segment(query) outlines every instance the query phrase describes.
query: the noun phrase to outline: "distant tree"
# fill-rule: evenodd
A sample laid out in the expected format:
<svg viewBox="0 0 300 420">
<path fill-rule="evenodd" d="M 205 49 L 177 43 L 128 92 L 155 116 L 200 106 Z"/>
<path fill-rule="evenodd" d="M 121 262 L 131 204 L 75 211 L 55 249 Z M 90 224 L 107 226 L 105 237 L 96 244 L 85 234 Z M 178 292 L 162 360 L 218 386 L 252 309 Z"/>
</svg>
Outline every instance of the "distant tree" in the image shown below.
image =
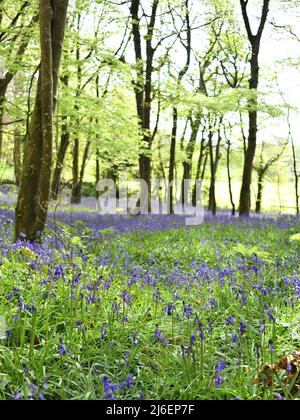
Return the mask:
<svg viewBox="0 0 300 420">
<path fill-rule="evenodd" d="M 0 4 L 0 22 L 1 26 L 0 35 L 0 45 L 6 52 L 5 56 L 6 60 L 4 73 L 0 78 L 0 161 L 2 157 L 3 137 L 3 121 L 5 110 L 5 105 L 6 97 L 9 86 L 13 80 L 21 66 L 24 56 L 24 54 L 30 42 L 32 33 L 32 28 L 38 21 L 38 15 L 35 10 L 32 10 L 31 3 L 30 1 L 19 1 L 17 7 L 12 1 L 9 5 L 7 2 L 1 1 Z M 29 20 L 26 24 L 23 19 L 28 13 L 29 17 Z"/>
<path fill-rule="evenodd" d="M 265 179 L 268 172 L 275 163 L 279 161 L 287 147 L 287 144 L 280 146 L 278 152 L 274 156 L 270 156 L 270 147 L 267 148 L 268 157 L 269 158 L 265 159 L 265 152 L 266 144 L 263 142 L 261 146 L 261 150 L 260 157 L 258 165 L 254 165 L 254 168 L 257 173 L 258 179 L 257 195 L 256 204 L 256 213 L 259 214 L 261 213 L 262 205 L 263 198 L 264 184 Z"/>
</svg>

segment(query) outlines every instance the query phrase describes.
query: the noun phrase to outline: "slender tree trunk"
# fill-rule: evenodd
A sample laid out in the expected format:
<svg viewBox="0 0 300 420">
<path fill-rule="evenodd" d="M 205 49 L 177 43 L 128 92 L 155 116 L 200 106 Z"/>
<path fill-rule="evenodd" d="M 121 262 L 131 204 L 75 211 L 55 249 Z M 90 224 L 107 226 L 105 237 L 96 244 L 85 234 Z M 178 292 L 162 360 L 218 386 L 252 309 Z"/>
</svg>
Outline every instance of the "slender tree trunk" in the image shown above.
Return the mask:
<svg viewBox="0 0 300 420">
<path fill-rule="evenodd" d="M 20 184 L 21 175 L 22 155 L 22 142 L 23 140 L 17 128 L 16 128 L 14 132 L 14 151 L 13 155 L 14 161 L 14 169 L 16 184 L 18 188 Z"/>
<path fill-rule="evenodd" d="M 81 203 L 81 196 L 80 191 L 81 189 L 79 179 L 80 179 L 79 170 L 79 152 L 80 154 L 79 145 L 79 139 L 75 137 L 74 141 L 73 152 L 72 174 L 72 190 L 71 203 L 76 205 Z"/>
<path fill-rule="evenodd" d="M 259 214 L 261 213 L 262 201 L 263 190 L 264 174 L 262 170 L 258 172 L 258 190 L 256 204 L 256 213 Z"/>
<path fill-rule="evenodd" d="M 97 147 L 96 154 L 96 175 L 95 173 L 96 181 L 96 187 L 100 181 L 100 152 L 98 148 Z M 96 190 L 96 198 L 98 199 L 100 195 L 100 194 L 97 187 Z"/>
<path fill-rule="evenodd" d="M 174 187 L 173 183 L 175 178 L 175 174 L 176 152 L 177 133 L 178 125 L 178 111 L 176 107 L 174 107 L 173 110 L 173 123 L 172 130 L 171 143 L 170 152 L 169 175 L 169 192 L 168 203 L 169 207 L 168 209 L 168 213 L 173 214 L 174 212 Z"/>
<path fill-rule="evenodd" d="M 4 106 L 5 102 L 6 90 L 3 92 L 1 89 L 0 94 L 0 163 L 1 163 L 3 156 L 2 157 L 3 149 L 3 131 L 4 113 Z"/>
<path fill-rule="evenodd" d="M 169 213 L 174 213 L 174 188 L 173 183 L 175 175 L 176 151 L 177 136 L 178 126 L 178 111 L 177 106 L 173 106 L 173 120 L 171 140 L 170 156 L 169 175 L 169 201 L 168 199 L 169 207 Z M 185 0 L 184 6 L 185 10 L 185 19 L 187 35 L 187 40 L 184 46 L 186 51 L 186 56 L 187 56 L 185 65 L 179 73 L 178 82 L 178 87 L 180 87 L 183 79 L 187 73 L 190 67 L 191 60 L 192 42 L 192 33 L 190 19 L 189 0 Z"/>
<path fill-rule="evenodd" d="M 54 201 L 58 200 L 61 190 L 61 180 L 64 166 L 64 162 L 70 142 L 70 134 L 68 124 L 68 117 L 64 115 L 62 119 L 61 134 L 61 139 L 57 155 L 55 167 L 53 174 L 51 189 L 51 196 Z M 69 83 L 69 75 L 64 75 L 61 79 L 63 84 L 67 87 Z"/>
<path fill-rule="evenodd" d="M 296 148 L 293 139 L 291 141 L 292 145 L 293 159 L 293 168 L 294 178 L 295 184 L 294 182 L 295 187 L 295 191 L 296 207 L 296 212 L 298 218 L 300 214 L 300 205 L 299 198 L 300 200 L 299 185 L 299 177 L 297 163 Z"/>
<path fill-rule="evenodd" d="M 214 157 L 213 144 L 212 142 L 213 138 L 213 134 L 210 128 L 209 139 L 209 144 L 210 164 L 210 169 L 211 175 L 210 180 L 209 197 L 209 201 L 208 210 L 214 215 L 216 215 L 217 209 L 216 197 L 215 193 L 216 187 L 215 189 L 216 177 L 216 170 Z"/>
<path fill-rule="evenodd" d="M 235 216 L 236 212 L 236 208 L 233 196 L 232 184 L 231 167 L 231 142 L 228 138 L 227 143 L 227 164 L 226 162 L 227 168 L 228 186 L 229 190 L 230 200 L 232 208 L 232 216 Z"/>
<path fill-rule="evenodd" d="M 56 0 L 54 4 L 51 0 L 40 0 L 39 4 L 41 56 L 41 66 L 37 90 L 35 105 L 29 126 L 29 130 L 24 149 L 24 158 L 21 181 L 16 210 L 16 239 L 25 235 L 28 240 L 33 241 L 39 238 L 45 227 L 48 211 L 50 192 L 53 139 L 53 115 L 56 104 L 56 97 L 60 64 L 66 24 L 66 18 L 68 6 L 68 0 Z"/>
<path fill-rule="evenodd" d="M 81 197 L 80 174 L 79 170 L 80 165 L 79 161 L 80 155 L 80 143 L 79 136 L 77 133 L 74 142 L 73 147 L 72 180 L 72 188 L 71 203 L 76 205 L 81 203 Z M 77 73 L 77 81 L 76 100 L 74 109 L 77 116 L 76 119 L 76 125 L 79 129 L 80 126 L 79 111 L 79 103 L 78 101 L 81 95 L 82 70 L 81 57 L 81 50 L 79 42 L 77 42 L 76 49 Z M 79 13 L 77 17 L 77 31 L 79 34 L 81 23 L 81 14 Z"/>
<path fill-rule="evenodd" d="M 201 143 L 199 156 L 197 164 L 197 168 L 195 182 L 193 189 L 192 198 L 192 204 L 195 208 L 197 204 L 197 184 L 200 179 L 201 171 L 202 167 L 203 159 L 205 155 L 205 145 L 204 130 L 203 130 Z"/>
<path fill-rule="evenodd" d="M 80 171 L 79 182 L 79 193 L 80 201 L 81 203 L 82 195 L 82 189 L 84 178 L 86 167 L 89 157 L 89 153 L 91 145 L 91 141 L 89 139 L 86 143 L 83 155 L 81 167 Z"/>
<path fill-rule="evenodd" d="M 185 181 L 191 180 L 193 168 L 193 160 L 195 149 L 197 139 L 199 132 L 201 121 L 201 116 L 197 114 L 196 120 L 192 125 L 192 130 L 190 139 L 186 148 L 186 158 L 183 163 L 183 178 L 182 183 L 181 200 L 183 205 L 189 201 L 189 191 L 186 190 L 185 185 Z"/>
<path fill-rule="evenodd" d="M 56 164 L 53 175 L 51 190 L 52 199 L 57 202 L 61 191 L 61 181 L 65 158 L 70 142 L 70 133 L 66 122 L 67 118 L 64 118 L 65 122 L 62 125 L 61 141 L 57 155 Z"/>
<path fill-rule="evenodd" d="M 214 216 L 217 212 L 216 189 L 216 176 L 220 159 L 221 157 L 220 148 L 222 140 L 220 126 L 218 132 L 218 138 L 217 143 L 215 149 L 215 157 L 214 154 L 214 150 L 213 141 L 214 133 L 213 131 L 217 123 L 216 119 L 214 125 L 210 127 L 209 140 L 209 152 L 210 156 L 211 176 L 210 186 L 209 193 L 209 212 L 210 210 Z M 222 117 L 219 122 L 221 127 L 222 121 Z"/>
</svg>

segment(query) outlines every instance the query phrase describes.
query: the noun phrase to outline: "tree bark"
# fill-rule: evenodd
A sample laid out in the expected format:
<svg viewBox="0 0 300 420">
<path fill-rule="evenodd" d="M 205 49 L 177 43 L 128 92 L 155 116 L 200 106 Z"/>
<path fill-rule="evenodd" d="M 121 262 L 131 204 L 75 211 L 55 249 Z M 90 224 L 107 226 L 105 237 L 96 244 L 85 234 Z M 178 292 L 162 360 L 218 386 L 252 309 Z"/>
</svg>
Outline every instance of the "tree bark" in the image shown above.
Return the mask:
<svg viewBox="0 0 300 420">
<path fill-rule="evenodd" d="M 174 214 L 174 188 L 173 183 L 175 175 L 176 153 L 177 134 L 178 128 L 178 110 L 177 106 L 173 106 L 173 121 L 171 139 L 170 155 L 169 174 L 169 198 L 168 202 L 169 208 L 169 213 Z M 187 41 L 184 47 L 186 51 L 186 62 L 184 66 L 179 73 L 177 86 L 180 87 L 183 79 L 187 73 L 190 67 L 191 60 L 192 42 L 190 17 L 189 4 L 189 0 L 185 0 L 185 5 L 184 3 L 185 11 L 185 16 L 187 36 Z"/>
<path fill-rule="evenodd" d="M 65 158 L 70 142 L 70 134 L 67 123 L 67 119 L 65 116 L 61 129 L 62 131 L 61 136 L 61 140 L 59 148 L 57 155 L 56 164 L 53 175 L 52 182 L 51 191 L 52 199 L 57 202 L 61 191 L 61 181 Z"/>
<path fill-rule="evenodd" d="M 151 194 L 152 148 L 152 144 L 154 139 L 151 133 L 151 118 L 153 82 L 153 66 L 155 51 L 152 44 L 158 9 L 159 0 L 153 0 L 150 21 L 147 28 L 146 45 L 146 60 L 145 67 L 143 60 L 139 13 L 141 5 L 139 0 L 132 0 L 130 9 L 132 21 L 132 27 L 136 64 L 136 69 L 137 77 L 134 83 L 137 112 L 141 131 L 142 143 L 142 149 L 139 158 L 139 170 L 140 178 L 147 183 L 149 190 L 149 203 L 151 199 Z M 143 208 L 141 212 L 148 213 L 148 208 Z"/>
<path fill-rule="evenodd" d="M 258 190 L 256 204 L 256 213 L 259 214 L 261 213 L 262 200 L 263 190 L 264 172 L 262 171 L 260 171 L 258 175 Z"/>
<path fill-rule="evenodd" d="M 39 0 L 40 22 L 41 65 L 37 90 L 35 105 L 29 126 L 29 130 L 24 149 L 24 157 L 22 174 L 16 210 L 16 239 L 26 235 L 27 240 L 33 241 L 39 238 L 45 227 L 47 218 L 50 192 L 53 139 L 53 114 L 56 104 L 56 98 L 58 82 L 58 77 L 65 31 L 68 5 L 68 0 L 56 0 L 54 4 L 51 0 Z"/>
<path fill-rule="evenodd" d="M 72 190 L 71 203 L 76 205 L 81 203 L 81 198 L 79 180 L 79 151 L 80 153 L 79 146 L 79 139 L 75 137 L 74 141 L 73 152 L 72 174 Z"/>
<path fill-rule="evenodd" d="M 250 110 L 249 113 L 249 128 L 248 143 L 246 148 L 245 155 L 243 174 L 242 184 L 240 198 L 240 216 L 250 216 L 251 206 L 251 189 L 253 165 L 256 153 L 258 124 L 257 123 L 258 119 L 257 102 L 256 96 L 255 97 L 249 101 Z M 259 84 L 259 55 L 262 37 L 269 11 L 270 0 L 264 0 L 260 22 L 257 34 L 255 36 L 252 31 L 247 8 L 248 4 L 248 0 L 240 0 L 243 18 L 249 41 L 251 45 L 251 77 L 249 83 L 249 87 L 254 93 L 256 95 Z"/>
<path fill-rule="evenodd" d="M 95 173 L 96 181 L 96 186 L 98 186 L 98 184 L 100 181 L 100 152 L 98 148 L 97 147 L 96 154 L 96 175 Z M 98 199 L 100 196 L 100 194 L 97 187 L 96 190 L 96 198 Z"/>
<path fill-rule="evenodd" d="M 297 216 L 299 219 L 300 213 L 300 202 L 299 181 L 298 166 L 297 162 L 296 149 L 295 144 L 293 139 L 291 139 L 293 156 L 293 167 L 294 179 L 295 191 L 296 211 Z"/>
<path fill-rule="evenodd" d="M 220 127 L 218 131 L 218 138 L 216 146 L 215 157 L 214 155 L 213 136 L 214 138 L 213 126 L 211 126 L 209 136 L 209 146 L 210 162 L 211 176 L 209 194 L 209 204 L 208 209 L 213 213 L 211 214 L 216 215 L 217 211 L 216 188 L 216 176 L 219 163 L 221 157 L 220 150 L 221 143 L 222 139 L 220 129 Z M 222 124 L 222 120 L 221 118 L 220 124 Z M 214 126 L 215 128 L 216 122 Z"/>
<path fill-rule="evenodd" d="M 232 148 L 231 140 L 227 137 L 226 132 L 225 125 L 224 127 L 224 135 L 226 139 L 227 143 L 226 158 L 227 176 L 228 180 L 228 185 L 230 200 L 232 208 L 232 216 L 236 216 L 236 206 L 234 201 L 232 185 L 231 165 L 231 146 Z"/>
<path fill-rule="evenodd" d="M 14 132 L 14 150 L 13 154 L 14 164 L 14 169 L 16 184 L 18 188 L 20 184 L 21 175 L 22 171 L 21 164 L 22 166 L 22 137 L 19 132 L 17 128 L 16 128 Z"/>
<path fill-rule="evenodd" d="M 71 203 L 76 205 L 81 203 L 81 195 L 80 176 L 79 169 L 80 145 L 80 141 L 78 136 L 74 139 L 73 154 L 72 175 L 73 173 L 72 182 L 72 188 Z M 79 115 L 79 105 L 78 100 L 81 94 L 82 70 L 82 65 L 80 61 L 81 57 L 81 52 L 79 43 L 77 41 L 76 50 L 77 72 L 77 83 L 76 100 L 74 109 L 76 114 Z M 77 31 L 80 32 L 81 18 L 81 14 L 78 14 L 77 21 Z M 78 128 L 80 125 L 80 120 L 77 116 L 76 121 Z"/>
<path fill-rule="evenodd" d="M 193 123 L 191 118 L 191 122 L 192 130 L 190 138 L 186 148 L 186 158 L 183 163 L 183 175 L 181 193 L 181 200 L 182 204 L 188 203 L 189 197 L 189 191 L 186 190 L 185 185 L 185 180 L 191 180 L 192 175 L 193 163 L 193 158 L 195 150 L 196 143 L 200 128 L 201 120 L 201 115 L 197 114 L 195 123 L 194 121 Z"/>
<path fill-rule="evenodd" d="M 203 160 L 205 157 L 205 150 L 207 146 L 205 143 L 205 138 L 204 133 L 205 135 L 205 128 L 202 133 L 202 136 L 200 148 L 199 158 L 198 158 L 196 175 L 195 182 L 193 189 L 192 198 L 192 204 L 195 208 L 197 204 L 197 184 L 200 179 L 201 172 L 203 161 Z"/>
</svg>

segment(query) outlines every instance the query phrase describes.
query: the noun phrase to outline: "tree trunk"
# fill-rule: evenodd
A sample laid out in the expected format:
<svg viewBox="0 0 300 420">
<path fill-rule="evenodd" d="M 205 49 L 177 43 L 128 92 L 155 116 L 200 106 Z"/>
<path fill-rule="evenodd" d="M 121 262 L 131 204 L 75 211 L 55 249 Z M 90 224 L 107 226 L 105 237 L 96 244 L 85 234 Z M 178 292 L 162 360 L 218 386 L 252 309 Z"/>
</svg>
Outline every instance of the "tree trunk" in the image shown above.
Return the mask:
<svg viewBox="0 0 300 420">
<path fill-rule="evenodd" d="M 185 185 L 185 181 L 190 180 L 192 176 L 193 162 L 193 158 L 195 150 L 196 143 L 200 127 L 201 121 L 201 116 L 197 114 L 196 120 L 193 124 L 191 121 L 192 129 L 190 139 L 186 148 L 186 158 L 183 164 L 183 178 L 182 182 L 181 201 L 183 205 L 189 201 L 189 191 L 186 191 Z"/>
<path fill-rule="evenodd" d="M 249 113 L 249 128 L 248 143 L 246 147 L 243 174 L 242 185 L 240 197 L 240 216 L 250 216 L 251 206 L 251 189 L 253 166 L 256 152 L 257 140 L 257 134 L 258 128 L 257 123 L 258 119 L 257 102 L 256 96 L 259 84 L 259 56 L 261 41 L 266 22 L 268 17 L 270 0 L 264 0 L 263 5 L 260 22 L 258 28 L 257 35 L 253 34 L 247 9 L 248 5 L 248 1 L 240 0 L 243 18 L 249 41 L 251 45 L 251 75 L 249 83 L 249 87 L 254 93 L 254 98 L 249 101 L 250 110 Z"/>
<path fill-rule="evenodd" d="M 220 159 L 221 158 L 220 149 L 222 139 L 221 134 L 220 127 L 218 133 L 218 138 L 216 146 L 215 157 L 214 152 L 213 140 L 214 134 L 213 129 L 216 127 L 217 121 L 216 119 L 214 126 L 210 126 L 209 133 L 209 148 L 210 160 L 211 176 L 209 194 L 209 204 L 208 208 L 212 213 L 215 216 L 217 212 L 216 189 L 216 176 Z M 222 117 L 219 123 L 222 124 Z"/>
<path fill-rule="evenodd" d="M 256 204 L 256 213 L 259 214 L 261 213 L 262 200 L 263 188 L 264 175 L 262 171 L 260 171 L 258 175 L 258 190 Z"/>
<path fill-rule="evenodd" d="M 80 153 L 79 146 L 79 139 L 75 137 L 74 142 L 73 150 L 73 154 L 72 175 L 73 173 L 72 180 L 72 190 L 71 203 L 76 205 L 81 203 L 81 195 L 80 190 L 81 190 L 79 182 L 79 151 Z"/>
<path fill-rule="evenodd" d="M 55 168 L 53 174 L 51 189 L 51 196 L 54 201 L 58 200 L 61 190 L 61 179 L 64 166 L 65 157 L 70 143 L 70 136 L 68 124 L 68 118 L 64 115 L 62 119 L 61 135 L 61 139 L 57 155 Z M 61 79 L 63 84 L 67 87 L 69 83 L 69 77 L 66 73 Z"/>
<path fill-rule="evenodd" d="M 98 186 L 98 184 L 100 181 L 100 152 L 98 148 L 97 147 L 96 154 L 96 175 L 95 173 L 96 181 L 96 186 Z M 97 187 L 96 190 L 96 199 L 99 199 L 100 195 L 100 194 Z"/>
<path fill-rule="evenodd" d="M 168 213 L 173 214 L 174 212 L 174 187 L 173 183 L 175 178 L 175 174 L 176 152 L 177 131 L 178 127 L 178 111 L 176 107 L 174 107 L 173 110 L 173 123 L 172 130 L 171 143 L 170 152 L 169 175 L 169 191 L 168 204 L 169 208 L 168 209 Z"/>
<path fill-rule="evenodd" d="M 293 157 L 293 167 L 294 179 L 295 191 L 296 211 L 297 217 L 299 217 L 300 213 L 300 204 L 299 200 L 300 196 L 299 187 L 299 178 L 297 161 L 296 150 L 295 144 L 293 139 L 291 138 L 292 147 Z"/>
<path fill-rule="evenodd" d="M 67 123 L 66 122 L 67 117 L 63 119 L 66 121 L 62 124 L 62 128 L 61 139 L 59 150 L 58 149 L 56 164 L 53 175 L 51 190 L 52 200 L 57 201 L 61 191 L 61 179 L 64 166 L 65 157 L 70 143 L 70 135 Z"/>
<path fill-rule="evenodd" d="M 2 160 L 3 142 L 3 131 L 4 113 L 4 105 L 5 101 L 6 89 L 3 93 L 3 91 L 0 92 L 0 164 Z"/>
<path fill-rule="evenodd" d="M 204 156 L 205 156 L 205 148 L 206 148 L 205 144 L 204 131 L 203 131 L 201 143 L 199 156 L 197 166 L 196 176 L 195 183 L 193 188 L 192 199 L 192 204 L 195 208 L 197 204 L 197 184 L 200 178 L 202 165 Z"/>
<path fill-rule="evenodd" d="M 170 156 L 169 175 L 169 198 L 168 202 L 169 206 L 169 213 L 174 214 L 174 188 L 173 183 L 175 175 L 176 151 L 177 136 L 178 126 L 178 111 L 177 106 L 173 106 L 173 122 L 171 140 Z M 189 0 L 185 0 L 184 6 L 185 10 L 185 21 L 186 25 L 187 37 L 186 43 L 184 46 L 187 55 L 186 62 L 184 66 L 179 73 L 177 86 L 180 87 L 183 79 L 187 73 L 189 69 L 191 61 L 192 41 L 192 32 L 190 20 Z"/>
<path fill-rule="evenodd" d="M 240 216 L 249 216 L 251 209 L 251 190 L 252 178 L 253 166 L 256 153 L 257 141 L 257 136 L 258 128 L 257 124 L 258 120 L 258 114 L 257 110 L 249 111 L 249 130 L 248 143 L 245 155 L 243 174 L 242 185 L 240 199 Z M 250 89 L 257 91 L 259 82 L 259 72 L 258 53 L 258 49 L 253 51 L 251 61 L 251 72 Z M 257 100 L 255 99 L 250 102 L 250 107 L 254 109 L 257 107 Z"/>
<path fill-rule="evenodd" d="M 24 234 L 28 240 L 33 241 L 39 238 L 45 227 L 47 218 L 50 192 L 53 139 L 53 115 L 56 104 L 56 97 L 60 64 L 65 31 L 68 5 L 68 0 L 56 0 L 54 4 L 51 0 L 40 0 L 39 4 L 41 56 L 41 65 L 35 104 L 24 149 L 24 157 L 21 181 L 16 210 L 16 238 L 21 238 Z"/>
<path fill-rule="evenodd" d="M 151 200 L 151 181 L 152 159 L 151 153 L 152 149 L 152 143 L 154 139 L 151 133 L 151 118 L 153 82 L 153 65 L 155 50 L 152 45 L 153 38 L 156 22 L 159 0 L 153 0 L 151 10 L 150 20 L 147 28 L 146 45 L 146 65 L 144 66 L 143 61 L 139 11 L 141 6 L 140 0 L 132 0 L 130 9 L 132 21 L 132 29 L 135 53 L 137 77 L 134 83 L 136 100 L 137 112 L 142 138 L 142 150 L 139 157 L 139 166 L 140 178 L 147 183 L 149 191 L 148 200 L 148 204 L 142 199 L 144 208 L 140 208 L 142 213 L 148 213 L 149 208 L 149 204 Z"/>
<path fill-rule="evenodd" d="M 211 175 L 210 180 L 209 197 L 209 201 L 208 210 L 214 215 L 216 215 L 217 209 L 216 197 L 215 193 L 216 187 L 215 189 L 216 177 L 216 168 L 214 159 L 213 144 L 212 142 L 213 138 L 213 134 L 211 130 L 210 129 L 209 138 L 209 144 L 210 164 Z"/>
<path fill-rule="evenodd" d="M 229 139 L 228 138 L 227 145 L 227 168 L 228 184 L 230 199 L 231 204 L 232 208 L 232 216 L 235 216 L 236 212 L 236 208 L 233 196 L 232 183 L 231 168 L 230 161 L 231 147 L 231 143 Z"/>
<path fill-rule="evenodd" d="M 18 188 L 20 184 L 21 175 L 22 155 L 22 137 L 19 133 L 18 129 L 16 128 L 14 132 L 14 150 L 13 154 L 14 164 L 14 169 L 16 184 Z"/>
</svg>

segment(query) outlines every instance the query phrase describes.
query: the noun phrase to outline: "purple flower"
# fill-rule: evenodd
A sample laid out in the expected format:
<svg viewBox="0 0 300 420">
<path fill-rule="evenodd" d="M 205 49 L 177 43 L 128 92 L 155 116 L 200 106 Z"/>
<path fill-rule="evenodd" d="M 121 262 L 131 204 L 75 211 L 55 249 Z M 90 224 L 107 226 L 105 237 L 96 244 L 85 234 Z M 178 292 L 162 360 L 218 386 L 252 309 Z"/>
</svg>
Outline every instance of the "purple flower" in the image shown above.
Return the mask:
<svg viewBox="0 0 300 420">
<path fill-rule="evenodd" d="M 232 316 L 230 316 L 226 321 L 226 326 L 234 325 L 236 321 L 234 317 Z"/>
<path fill-rule="evenodd" d="M 125 387 L 123 388 L 130 388 L 133 384 L 133 377 L 132 375 L 128 375 L 124 382 L 123 386 Z"/>
<path fill-rule="evenodd" d="M 131 295 L 127 290 L 126 290 L 121 293 L 121 297 L 126 304 L 131 304 L 133 299 L 132 293 Z"/>
<path fill-rule="evenodd" d="M 269 340 L 268 344 L 269 343 L 271 353 L 274 353 L 275 351 L 275 349 L 274 344 L 272 340 Z"/>
<path fill-rule="evenodd" d="M 70 352 L 67 348 L 63 343 L 62 339 L 60 339 L 60 345 L 59 352 L 60 356 L 70 356 L 71 354 Z"/>
<path fill-rule="evenodd" d="M 173 313 L 176 309 L 175 305 L 172 303 L 168 304 L 164 309 L 164 313 L 168 313 L 167 314 L 170 318 L 173 314 Z"/>
<path fill-rule="evenodd" d="M 216 375 L 215 382 L 216 388 L 221 388 L 225 381 L 218 372 Z"/>
<path fill-rule="evenodd" d="M 272 310 L 270 308 L 268 309 L 267 310 L 267 315 L 270 319 L 272 322 L 276 323 L 276 319 L 273 314 Z"/>
<path fill-rule="evenodd" d="M 261 334 L 264 334 L 266 330 L 266 328 L 265 324 L 263 324 L 260 329 Z"/>
<path fill-rule="evenodd" d="M 222 360 L 218 362 L 216 366 L 216 372 L 220 372 L 219 373 L 223 372 L 226 368 L 227 367 L 224 361 Z"/>
<path fill-rule="evenodd" d="M 108 380 L 109 379 L 105 376 L 102 377 L 102 381 L 104 389 L 104 399 L 107 400 L 115 400 L 115 394 L 119 391 L 125 390 L 126 388 L 129 389 L 133 384 L 133 377 L 132 375 L 128 375 L 124 382 L 120 384 L 116 384 Z"/>
<path fill-rule="evenodd" d="M 159 341 L 166 346 L 168 345 L 168 341 L 164 336 L 162 332 L 158 329 L 158 325 L 157 324 L 156 329 L 154 333 L 154 339 L 156 342 Z"/>
<path fill-rule="evenodd" d="M 131 336 L 131 340 L 134 347 L 137 347 L 138 346 L 137 333 L 132 333 Z"/>
<path fill-rule="evenodd" d="M 184 312 L 185 316 L 189 319 L 192 317 L 194 310 L 195 309 L 190 306 L 192 305 L 187 304 L 189 305 L 185 305 L 184 308 Z"/>
<path fill-rule="evenodd" d="M 108 334 L 108 331 L 106 327 L 107 326 L 106 322 L 101 328 L 100 332 L 101 336 L 101 339 L 103 342 Z"/>
<path fill-rule="evenodd" d="M 197 339 L 195 335 L 196 334 L 192 334 L 191 339 L 191 345 L 194 346 L 196 344 L 197 340 Z"/>
<path fill-rule="evenodd" d="M 246 331 L 248 327 L 247 326 L 247 325 L 242 322 L 240 324 L 240 334 L 243 335 L 244 335 L 244 334 Z"/>
<path fill-rule="evenodd" d="M 109 281 L 105 281 L 103 285 L 103 287 L 107 292 L 111 286 L 111 283 Z"/>
</svg>

